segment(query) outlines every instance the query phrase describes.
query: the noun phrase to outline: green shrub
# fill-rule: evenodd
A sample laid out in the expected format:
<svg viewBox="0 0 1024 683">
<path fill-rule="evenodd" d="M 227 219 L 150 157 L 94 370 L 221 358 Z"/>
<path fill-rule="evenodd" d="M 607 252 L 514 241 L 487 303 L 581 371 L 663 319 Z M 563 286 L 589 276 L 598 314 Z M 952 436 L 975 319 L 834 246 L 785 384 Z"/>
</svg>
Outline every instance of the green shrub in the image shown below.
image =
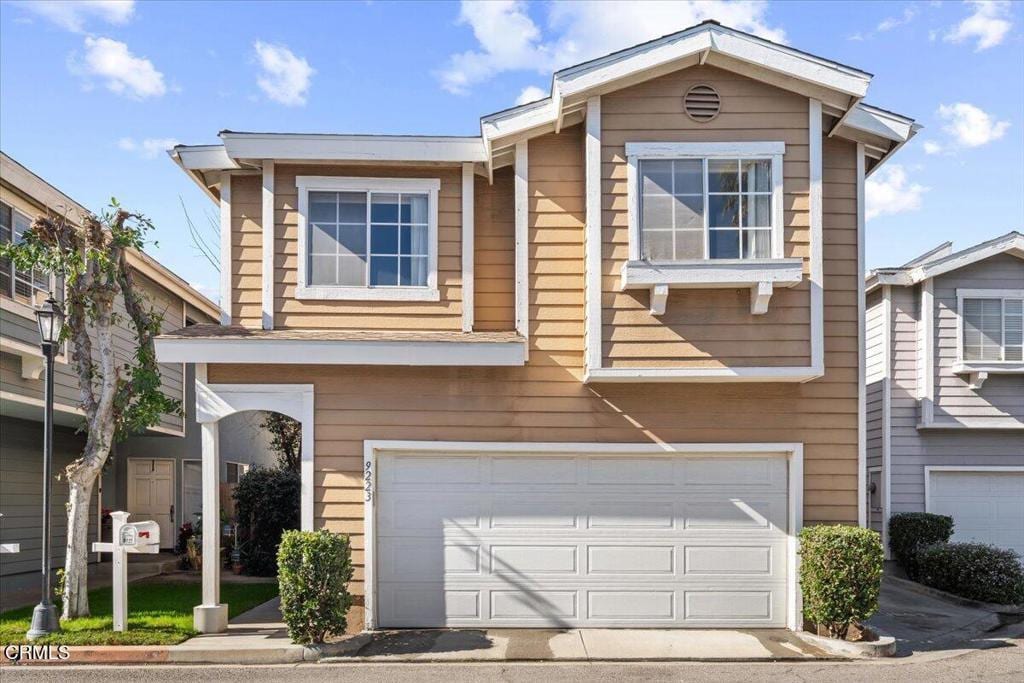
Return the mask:
<svg viewBox="0 0 1024 683">
<path fill-rule="evenodd" d="M 347 536 L 333 534 L 325 530 L 313 532 L 288 531 L 283 534 L 277 557 L 282 616 L 292 640 L 302 645 L 323 642 L 327 635 L 343 633 L 347 625 L 346 614 L 353 601 L 346 587 L 353 574 L 350 545 Z"/>
<path fill-rule="evenodd" d="M 855 527 L 837 525 L 805 527 L 800 533 L 801 549 L 800 577 L 805 618 L 827 629 L 830 636 L 845 639 L 850 626 L 871 616 L 877 611 L 884 557 L 884 552 L 879 535 L 872 530 Z"/>
<path fill-rule="evenodd" d="M 927 513 L 900 513 L 890 516 L 888 544 L 894 558 L 912 580 L 917 580 L 919 575 L 916 559 L 918 549 L 934 544 L 947 542 L 953 533 L 954 523 L 952 517 Z"/>
<path fill-rule="evenodd" d="M 1006 604 L 1024 603 L 1024 569 L 1016 552 L 989 545 L 974 543 L 952 543 L 948 544 L 936 544 L 919 549 L 917 557 L 921 583 L 928 586 L 970 599 L 993 603 Z"/>
<path fill-rule="evenodd" d="M 234 491 L 241 543 L 240 558 L 245 574 L 259 576 L 273 576 L 276 570 L 276 557 L 283 530 L 299 528 L 300 504 L 300 475 L 290 470 L 254 467 L 239 479 Z"/>
</svg>

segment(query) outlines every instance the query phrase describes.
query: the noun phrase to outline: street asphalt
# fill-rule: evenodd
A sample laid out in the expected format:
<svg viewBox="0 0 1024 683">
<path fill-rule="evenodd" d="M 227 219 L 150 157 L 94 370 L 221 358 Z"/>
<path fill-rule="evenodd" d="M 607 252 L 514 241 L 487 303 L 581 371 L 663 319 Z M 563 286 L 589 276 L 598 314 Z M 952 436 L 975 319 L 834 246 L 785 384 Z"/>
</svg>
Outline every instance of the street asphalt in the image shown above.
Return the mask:
<svg viewBox="0 0 1024 683">
<path fill-rule="evenodd" d="M 842 681 L 846 683 L 884 683 L 890 681 L 975 681 L 1020 683 L 1024 678 L 1024 636 L 1019 625 L 968 643 L 963 650 L 924 653 L 902 658 L 848 662 L 739 663 L 476 663 L 466 664 L 392 663 L 324 663 L 266 666 L 192 666 L 152 665 L 140 667 L 82 666 L 78 667 L 4 666 L 0 674 L 3 683 L 55 681 L 82 683 L 101 683 L 144 680 L 148 683 L 212 682 L 225 683 L 284 683 L 314 681 L 370 681 L 388 683 L 443 680 L 447 683 L 475 683 L 494 680 L 511 683 L 609 681 L 651 682 L 672 681 L 742 681 Z"/>
</svg>

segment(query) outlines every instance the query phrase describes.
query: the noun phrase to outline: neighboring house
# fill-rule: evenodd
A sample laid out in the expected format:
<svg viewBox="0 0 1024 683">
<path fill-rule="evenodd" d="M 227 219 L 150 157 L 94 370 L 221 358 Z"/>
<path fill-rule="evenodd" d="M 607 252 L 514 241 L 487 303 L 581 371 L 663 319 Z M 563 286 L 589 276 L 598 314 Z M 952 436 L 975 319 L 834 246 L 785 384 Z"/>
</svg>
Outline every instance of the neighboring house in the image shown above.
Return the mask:
<svg viewBox="0 0 1024 683">
<path fill-rule="evenodd" d="M 4 594 L 36 579 L 40 565 L 42 504 L 43 362 L 34 310 L 51 292 L 63 299 L 62 285 L 48 273 L 19 271 L 9 261 L 0 260 L 0 514 L 0 542 L 20 544 L 19 553 L 0 555 L 0 569 Z M 143 436 L 132 437 L 116 445 L 93 498 L 91 538 L 97 538 L 96 526 L 105 510 L 127 509 L 135 519 L 154 519 L 161 524 L 161 545 L 174 546 L 177 525 L 197 512 L 197 502 L 186 494 L 193 460 L 199 457 L 198 433 L 193 416 L 194 368 L 180 363 L 160 364 L 163 392 L 183 402 L 187 417 L 166 415 Z M 55 362 L 54 418 L 55 424 L 52 555 L 54 568 L 63 565 L 66 542 L 66 515 L 67 487 L 61 475 L 66 465 L 81 455 L 86 438 L 76 431 L 82 420 L 78 379 L 65 347 Z M 0 240 L 18 240 L 37 216 L 50 212 L 78 221 L 86 209 L 0 151 Z M 170 331 L 195 323 L 208 323 L 219 314 L 216 306 L 147 254 L 131 251 L 128 258 L 138 285 L 163 317 L 162 330 Z M 233 429 L 226 430 L 226 447 L 242 451 L 231 458 L 244 467 L 252 462 L 273 463 L 276 456 L 265 448 L 247 448 L 253 437 L 240 442 Z M 128 362 L 133 352 L 133 335 L 122 303 L 118 303 L 123 322 L 117 335 L 117 357 Z M 244 425 L 252 422 L 252 415 L 239 415 L 234 423 Z"/>
<path fill-rule="evenodd" d="M 274 409 L 303 421 L 302 525 L 350 534 L 355 551 L 353 627 L 546 626 L 799 627 L 796 535 L 803 524 L 862 522 L 863 414 L 859 399 L 864 179 L 915 132 L 913 120 L 864 105 L 870 74 L 706 21 L 696 27 L 555 73 L 551 97 L 482 118 L 480 137 L 419 137 L 221 132 L 221 145 L 177 146 L 171 156 L 221 208 L 222 324 L 193 326 L 158 338 L 161 361 L 197 363 L 197 418 L 204 432 L 203 465 L 216 472 L 218 421 L 240 409 Z M 195 624 L 206 632 L 224 628 L 227 609 L 218 603 L 218 566 L 208 563 Z M 216 552 L 215 522 L 204 514 L 206 553 Z M 204 501 L 216 506 L 216 482 L 204 479 Z"/>
<path fill-rule="evenodd" d="M 1024 341 L 1022 334 L 1024 295 L 1024 234 L 1013 232 L 955 253 L 947 242 L 901 267 L 877 269 L 867 275 L 866 357 L 868 421 L 869 522 L 885 536 L 891 513 L 932 511 L 955 518 L 954 540 L 986 542 L 1024 552 Z"/>
</svg>

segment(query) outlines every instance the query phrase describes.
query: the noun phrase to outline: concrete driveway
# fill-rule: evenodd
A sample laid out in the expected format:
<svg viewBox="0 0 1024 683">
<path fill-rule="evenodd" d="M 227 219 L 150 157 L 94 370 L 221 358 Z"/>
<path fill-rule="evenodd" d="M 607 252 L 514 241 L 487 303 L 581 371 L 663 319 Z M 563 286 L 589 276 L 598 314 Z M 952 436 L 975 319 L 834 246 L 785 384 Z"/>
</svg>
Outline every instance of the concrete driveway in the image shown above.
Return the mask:
<svg viewBox="0 0 1024 683">
<path fill-rule="evenodd" d="M 502 661 L 654 661 L 663 660 L 722 661 L 771 661 L 827 658 L 826 654 L 787 631 L 779 629 L 726 630 L 570 629 L 456 629 L 446 630 L 425 629 L 378 632 L 369 643 L 353 654 L 323 661 L 431 662 Z"/>
<path fill-rule="evenodd" d="M 965 606 L 925 593 L 915 591 L 903 582 L 895 581 L 885 575 L 882 584 L 879 612 L 866 622 L 880 631 L 897 638 L 898 655 L 906 656 L 918 652 L 927 652 L 950 649 L 999 627 L 1000 623 L 998 616 L 985 610 Z"/>
</svg>

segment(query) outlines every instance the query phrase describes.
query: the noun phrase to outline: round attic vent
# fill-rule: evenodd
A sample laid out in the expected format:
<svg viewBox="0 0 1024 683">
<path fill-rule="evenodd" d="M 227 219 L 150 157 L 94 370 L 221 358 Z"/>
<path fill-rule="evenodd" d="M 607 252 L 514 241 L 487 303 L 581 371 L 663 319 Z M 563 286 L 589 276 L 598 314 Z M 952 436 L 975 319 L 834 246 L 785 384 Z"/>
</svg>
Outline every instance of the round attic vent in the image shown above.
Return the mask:
<svg viewBox="0 0 1024 683">
<path fill-rule="evenodd" d="M 684 97 L 684 109 L 687 115 L 693 120 L 701 123 L 710 121 L 716 117 L 720 110 L 720 98 L 717 92 L 709 85 L 695 85 L 688 90 Z"/>
</svg>

